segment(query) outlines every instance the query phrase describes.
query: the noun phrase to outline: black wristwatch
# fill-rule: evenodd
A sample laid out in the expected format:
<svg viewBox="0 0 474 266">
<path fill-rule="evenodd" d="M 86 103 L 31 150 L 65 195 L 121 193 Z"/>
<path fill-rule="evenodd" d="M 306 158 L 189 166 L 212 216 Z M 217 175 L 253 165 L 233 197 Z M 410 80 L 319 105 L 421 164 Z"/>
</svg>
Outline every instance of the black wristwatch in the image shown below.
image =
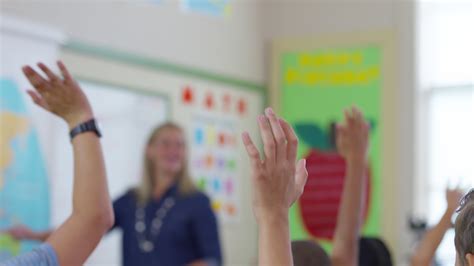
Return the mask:
<svg viewBox="0 0 474 266">
<path fill-rule="evenodd" d="M 90 120 L 80 124 L 74 128 L 70 131 L 70 137 L 71 141 L 72 141 L 74 137 L 80 134 L 87 132 L 92 132 L 96 134 L 99 138 L 102 136 L 100 131 L 96 123 L 95 119 L 92 119 Z"/>
</svg>

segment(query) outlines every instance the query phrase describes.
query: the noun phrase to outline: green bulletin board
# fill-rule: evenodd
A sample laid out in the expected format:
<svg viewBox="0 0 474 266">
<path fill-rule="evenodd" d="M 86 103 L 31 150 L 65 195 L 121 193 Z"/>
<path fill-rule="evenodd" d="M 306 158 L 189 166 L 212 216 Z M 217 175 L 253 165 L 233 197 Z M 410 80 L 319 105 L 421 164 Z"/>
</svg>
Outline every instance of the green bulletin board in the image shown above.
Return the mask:
<svg viewBox="0 0 474 266">
<path fill-rule="evenodd" d="M 380 233 L 379 217 L 381 206 L 381 176 L 381 138 L 380 129 L 382 121 L 380 122 L 382 81 L 382 49 L 374 45 L 353 47 L 320 49 L 301 51 L 287 51 L 280 54 L 278 58 L 279 62 L 280 105 L 282 115 L 295 127 L 300 140 L 300 144 L 298 154 L 299 158 L 306 157 L 315 148 L 320 151 L 331 150 L 330 125 L 332 121 L 340 121 L 343 116 L 342 110 L 353 105 L 360 107 L 372 125 L 371 133 L 369 161 L 370 173 L 370 193 L 366 219 L 363 228 L 363 235 L 376 235 Z M 292 240 L 316 238 L 306 229 L 301 213 L 300 207 L 301 201 L 290 210 L 290 223 Z M 329 248 L 329 239 L 318 239 L 324 246 Z"/>
</svg>

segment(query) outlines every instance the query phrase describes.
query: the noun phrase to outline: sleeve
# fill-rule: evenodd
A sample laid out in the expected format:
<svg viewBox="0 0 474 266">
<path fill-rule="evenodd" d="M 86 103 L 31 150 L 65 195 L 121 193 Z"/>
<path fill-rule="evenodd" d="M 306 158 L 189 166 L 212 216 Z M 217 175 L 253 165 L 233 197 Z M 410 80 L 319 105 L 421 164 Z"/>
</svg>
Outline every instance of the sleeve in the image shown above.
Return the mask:
<svg viewBox="0 0 474 266">
<path fill-rule="evenodd" d="M 24 266 L 22 265 L 29 266 L 59 266 L 56 253 L 52 247 L 48 243 L 44 243 L 37 248 L 29 252 L 22 255 L 9 260 L 8 260 L 0 265 L 5 266 Z"/>
<path fill-rule="evenodd" d="M 192 227 L 194 239 L 198 249 L 198 253 L 202 259 L 207 261 L 211 265 L 222 265 L 222 258 L 219 237 L 217 221 L 216 217 L 211 207 L 210 201 L 208 197 L 202 194 L 196 198 L 194 203 Z"/>
<path fill-rule="evenodd" d="M 131 198 L 133 195 L 132 191 L 129 191 L 114 201 L 113 204 L 114 217 L 115 217 L 113 226 L 109 229 L 109 232 L 116 228 L 117 227 L 122 227 L 124 218 L 128 209 L 127 206 L 130 202 Z"/>
</svg>

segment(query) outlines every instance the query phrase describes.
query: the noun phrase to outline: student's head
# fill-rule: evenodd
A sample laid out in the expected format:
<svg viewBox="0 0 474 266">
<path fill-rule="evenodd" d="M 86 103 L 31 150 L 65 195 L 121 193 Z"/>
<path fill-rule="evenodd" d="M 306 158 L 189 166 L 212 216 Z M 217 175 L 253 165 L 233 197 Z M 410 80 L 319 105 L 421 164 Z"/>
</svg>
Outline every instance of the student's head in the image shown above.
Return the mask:
<svg viewBox="0 0 474 266">
<path fill-rule="evenodd" d="M 457 255 L 457 265 L 462 266 L 474 266 L 474 188 L 469 193 L 465 195 L 461 201 L 460 206 L 458 210 L 459 214 L 456 219 L 455 226 L 455 244 Z"/>
<path fill-rule="evenodd" d="M 291 244 L 294 266 L 330 266 L 330 258 L 322 247 L 316 242 L 312 240 L 301 240 L 297 241 L 292 241 Z"/>
<path fill-rule="evenodd" d="M 143 181 L 138 193 L 140 200 L 146 202 L 151 196 L 152 192 L 156 185 L 160 183 L 160 178 L 164 178 L 173 179 L 168 181 L 178 182 L 180 193 L 185 194 L 189 193 L 194 190 L 194 186 L 189 176 L 187 169 L 187 153 L 184 132 L 178 125 L 169 122 L 155 128 L 151 133 L 146 143 L 144 158 Z"/>
</svg>

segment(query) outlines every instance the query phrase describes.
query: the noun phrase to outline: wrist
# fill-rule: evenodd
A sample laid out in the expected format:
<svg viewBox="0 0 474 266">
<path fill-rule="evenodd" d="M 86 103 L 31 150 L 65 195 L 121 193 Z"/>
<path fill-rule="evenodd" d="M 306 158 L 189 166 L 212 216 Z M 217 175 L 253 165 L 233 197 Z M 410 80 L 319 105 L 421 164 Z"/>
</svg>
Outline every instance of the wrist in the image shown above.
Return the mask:
<svg viewBox="0 0 474 266">
<path fill-rule="evenodd" d="M 68 125 L 70 131 L 82 123 L 86 122 L 92 119 L 93 119 L 94 116 L 92 111 L 87 111 L 85 112 L 84 112 L 74 116 L 69 117 L 71 118 L 65 119 Z"/>
<path fill-rule="evenodd" d="M 283 209 L 279 209 L 263 212 L 261 212 L 258 216 L 257 222 L 259 227 L 263 226 L 272 225 L 284 225 L 289 223 L 288 212 L 290 210 L 286 209 L 282 208 Z"/>
<path fill-rule="evenodd" d="M 362 172 L 366 171 L 367 161 L 364 157 L 351 157 L 346 159 L 347 169 L 351 169 L 351 171 Z"/>
<path fill-rule="evenodd" d="M 452 223 L 451 219 L 453 214 L 454 213 L 449 210 L 446 210 L 446 211 L 443 215 L 441 219 L 440 224 L 441 224 L 446 228 L 450 228 L 452 227 Z"/>
<path fill-rule="evenodd" d="M 355 154 L 350 154 L 344 157 L 347 163 L 357 164 L 361 164 L 365 165 L 367 161 L 367 157 L 365 154 L 361 153 L 353 153 Z"/>
</svg>

